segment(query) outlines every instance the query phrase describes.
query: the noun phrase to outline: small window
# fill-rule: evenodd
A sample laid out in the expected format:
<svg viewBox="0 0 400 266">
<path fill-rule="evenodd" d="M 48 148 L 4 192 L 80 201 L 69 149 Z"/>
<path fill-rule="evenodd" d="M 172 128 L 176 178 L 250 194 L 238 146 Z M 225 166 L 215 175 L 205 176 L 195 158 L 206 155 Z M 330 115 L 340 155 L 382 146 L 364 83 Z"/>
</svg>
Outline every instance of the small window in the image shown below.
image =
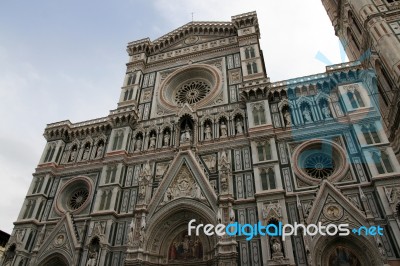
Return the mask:
<svg viewBox="0 0 400 266">
<path fill-rule="evenodd" d="M 258 73 L 258 69 L 257 64 L 256 62 L 251 62 L 253 63 L 247 63 L 247 71 L 250 76 L 250 74 L 254 74 Z"/>
<path fill-rule="evenodd" d="M 135 83 L 136 78 L 136 74 L 131 74 L 133 73 L 129 74 L 127 85 L 131 85 Z"/>
<path fill-rule="evenodd" d="M 358 108 L 365 107 L 365 104 L 361 96 L 361 95 L 358 90 L 354 90 L 354 92 L 352 91 L 348 91 L 347 94 L 349 100 L 352 108 L 354 109 Z"/>
<path fill-rule="evenodd" d="M 253 112 L 252 110 L 254 125 L 256 126 L 261 125 L 266 123 L 265 113 L 264 111 L 264 107 L 262 105 L 258 105 L 253 107 Z"/>
<path fill-rule="evenodd" d="M 376 167 L 378 174 L 382 174 L 389 173 L 393 172 L 393 168 L 391 163 L 390 160 L 389 155 L 385 152 L 381 152 L 380 155 L 376 152 L 374 152 L 372 156 L 372 158 Z"/>
<path fill-rule="evenodd" d="M 271 150 L 271 146 L 269 142 L 270 141 L 265 141 L 267 142 L 258 143 L 257 145 L 257 149 L 258 157 L 259 161 L 271 160 L 272 158 Z"/>
<path fill-rule="evenodd" d="M 361 130 L 364 137 L 368 145 L 381 142 L 379 136 L 375 127 L 373 124 L 369 124 L 371 125 L 362 125 Z"/>
<path fill-rule="evenodd" d="M 265 190 L 276 189 L 275 175 L 273 170 L 274 169 L 270 168 L 266 170 L 264 169 L 262 170 L 260 176 L 261 177 L 262 189 Z"/>
<path fill-rule="evenodd" d="M 255 51 L 253 47 L 247 47 L 245 50 L 245 58 L 247 59 L 256 57 L 255 56 Z"/>
</svg>

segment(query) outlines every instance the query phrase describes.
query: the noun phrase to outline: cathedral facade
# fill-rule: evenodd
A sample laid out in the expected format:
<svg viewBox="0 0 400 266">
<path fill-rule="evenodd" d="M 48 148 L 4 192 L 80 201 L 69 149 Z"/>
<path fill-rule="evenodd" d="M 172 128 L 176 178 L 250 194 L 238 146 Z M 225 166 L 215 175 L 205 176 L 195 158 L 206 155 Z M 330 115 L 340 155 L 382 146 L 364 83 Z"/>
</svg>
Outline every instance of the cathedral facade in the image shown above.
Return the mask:
<svg viewBox="0 0 400 266">
<path fill-rule="evenodd" d="M 127 49 L 129 60 L 117 108 L 104 117 L 77 123 L 63 121 L 46 125 L 44 136 L 47 142 L 0 265 L 80 265 L 219 265 L 223 266 L 302 265 L 400 265 L 400 180 L 400 166 L 385 130 L 385 120 L 381 117 L 379 81 L 374 71 L 358 61 L 329 66 L 322 73 L 272 83 L 267 74 L 259 41 L 260 35 L 256 12 L 232 16 L 231 22 L 191 22 L 153 41 L 147 38 L 128 43 Z M 255 236 L 247 241 L 246 235 L 228 236 L 189 234 L 188 225 L 191 220 L 198 224 L 260 224 L 264 225 L 295 224 L 350 224 L 351 228 L 379 226 L 385 231 L 382 235 L 369 236 L 353 234 L 347 236 L 307 235 L 300 233 L 284 239 L 280 236 Z"/>
</svg>

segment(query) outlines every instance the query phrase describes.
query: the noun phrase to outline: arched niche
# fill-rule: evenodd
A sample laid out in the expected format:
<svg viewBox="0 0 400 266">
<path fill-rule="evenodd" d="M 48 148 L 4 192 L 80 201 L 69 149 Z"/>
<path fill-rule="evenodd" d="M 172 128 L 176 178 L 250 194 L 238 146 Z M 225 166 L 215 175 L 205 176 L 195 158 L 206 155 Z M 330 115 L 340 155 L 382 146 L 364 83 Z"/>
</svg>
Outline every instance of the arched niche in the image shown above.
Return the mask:
<svg viewBox="0 0 400 266">
<path fill-rule="evenodd" d="M 145 245 L 145 249 L 149 252 L 152 262 L 157 261 L 162 265 L 188 265 L 188 263 L 197 263 L 194 265 L 207 265 L 214 257 L 216 252 L 215 249 L 217 243 L 217 239 L 215 235 L 211 236 L 206 236 L 201 229 L 199 236 L 195 236 L 195 230 L 191 231 L 190 237 L 188 231 L 188 223 L 193 219 L 197 220 L 192 224 L 195 226 L 199 224 L 216 224 L 214 211 L 205 204 L 193 199 L 185 198 L 180 198 L 168 202 L 149 219 L 153 221 L 147 229 L 147 237 L 148 241 Z"/>
</svg>

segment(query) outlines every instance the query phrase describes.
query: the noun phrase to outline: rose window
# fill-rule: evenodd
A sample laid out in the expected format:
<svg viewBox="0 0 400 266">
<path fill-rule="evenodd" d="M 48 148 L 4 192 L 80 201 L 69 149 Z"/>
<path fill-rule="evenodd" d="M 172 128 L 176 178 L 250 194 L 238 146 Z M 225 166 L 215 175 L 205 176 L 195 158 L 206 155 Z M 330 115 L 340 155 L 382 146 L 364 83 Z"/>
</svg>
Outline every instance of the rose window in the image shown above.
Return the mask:
<svg viewBox="0 0 400 266">
<path fill-rule="evenodd" d="M 324 153 L 314 153 L 305 158 L 304 163 L 304 170 L 306 171 L 308 175 L 314 178 L 321 179 L 327 178 L 327 177 L 331 176 L 335 169 L 335 163 L 333 159 L 332 161 L 332 157 Z"/>
<path fill-rule="evenodd" d="M 344 150 L 341 145 L 334 141 L 318 139 L 314 139 L 303 142 L 294 149 L 293 156 L 293 169 L 297 177 L 307 184 L 312 185 L 318 185 L 322 180 L 326 179 L 332 182 L 340 181 L 345 177 L 349 170 L 349 166 L 348 159 Z"/>
<path fill-rule="evenodd" d="M 211 89 L 210 85 L 203 81 L 195 80 L 197 81 L 191 81 L 184 84 L 177 90 L 174 98 L 176 103 L 181 104 L 186 103 L 193 104 L 198 102 L 203 99 L 207 96 Z"/>
<path fill-rule="evenodd" d="M 69 207 L 73 210 L 75 210 L 81 207 L 86 201 L 89 195 L 89 191 L 85 188 L 81 188 L 73 192 L 70 198 L 68 203 Z"/>
<path fill-rule="evenodd" d="M 87 208 L 91 202 L 89 199 L 91 199 L 93 195 L 93 185 L 91 180 L 88 177 L 80 176 L 68 180 L 62 185 L 60 190 L 57 194 L 55 208 L 57 213 L 60 214 L 64 213 L 67 211 L 74 213 L 74 214 L 79 213 L 85 210 L 87 211 Z"/>
</svg>

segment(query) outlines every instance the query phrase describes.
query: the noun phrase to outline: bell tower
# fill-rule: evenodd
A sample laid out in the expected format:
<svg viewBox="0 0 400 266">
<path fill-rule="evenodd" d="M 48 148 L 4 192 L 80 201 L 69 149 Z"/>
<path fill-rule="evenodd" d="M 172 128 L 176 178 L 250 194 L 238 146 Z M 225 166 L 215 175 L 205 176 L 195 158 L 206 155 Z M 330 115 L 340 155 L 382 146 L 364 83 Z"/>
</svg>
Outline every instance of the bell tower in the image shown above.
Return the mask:
<svg viewBox="0 0 400 266">
<path fill-rule="evenodd" d="M 366 68 L 371 68 L 375 70 L 377 87 L 376 97 L 379 99 L 379 108 L 383 118 L 384 123 L 384 127 L 389 137 L 389 141 L 393 143 L 397 158 L 400 158 L 400 131 L 399 127 L 400 117 L 400 46 L 400 22 L 399 13 L 400 1 L 392 0 L 321 0 L 324 6 L 335 30 L 335 34 L 339 37 L 350 60 L 358 60 L 362 62 Z"/>
</svg>

